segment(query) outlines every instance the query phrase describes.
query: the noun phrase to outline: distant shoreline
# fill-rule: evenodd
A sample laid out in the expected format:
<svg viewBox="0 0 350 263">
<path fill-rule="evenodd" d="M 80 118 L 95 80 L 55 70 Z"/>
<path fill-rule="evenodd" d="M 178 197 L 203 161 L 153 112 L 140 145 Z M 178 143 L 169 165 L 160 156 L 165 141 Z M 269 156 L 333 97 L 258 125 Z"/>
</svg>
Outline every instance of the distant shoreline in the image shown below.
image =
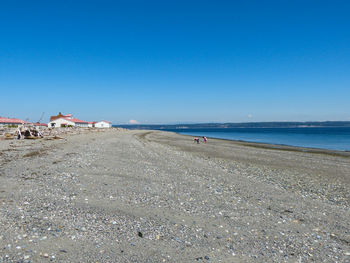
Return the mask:
<svg viewBox="0 0 350 263">
<path fill-rule="evenodd" d="M 298 128 L 350 128 L 350 126 L 294 126 L 276 127 L 270 127 L 266 126 L 258 127 L 244 127 L 238 126 L 240 127 L 203 127 L 203 129 L 279 129 Z M 178 127 L 173 129 L 195 129 L 192 127 L 188 127 L 184 126 L 186 127 Z M 198 129 L 201 127 L 194 127 Z M 166 128 L 162 130 L 165 130 L 169 128 Z M 120 126 L 115 126 L 118 127 Z"/>
<path fill-rule="evenodd" d="M 231 141 L 235 143 L 240 145 L 245 146 L 275 150 L 293 151 L 298 152 L 316 153 L 321 154 L 335 155 L 337 156 L 350 157 L 350 151 L 333 150 L 321 148 L 307 147 L 296 146 L 284 144 L 276 144 L 270 143 L 256 142 L 240 140 L 229 139 L 210 137 L 206 137 L 212 140 L 216 140 Z M 187 136 L 191 136 L 192 135 L 180 134 L 181 135 Z"/>
<path fill-rule="evenodd" d="M 229 139 L 206 136 L 208 139 L 212 140 L 227 141 L 232 142 L 238 145 L 251 147 L 267 149 L 274 150 L 290 151 L 299 152 L 310 153 L 321 154 L 325 154 L 335 156 L 346 157 L 350 157 L 350 151 L 333 150 L 329 149 L 309 147 L 296 146 L 283 144 L 266 143 L 262 142 L 256 142 L 240 140 Z M 180 133 L 169 131 L 163 131 L 166 132 L 175 133 L 175 134 L 188 137 L 195 137 L 195 135 L 182 134 Z"/>
<path fill-rule="evenodd" d="M 343 153 L 350 152 L 349 144 L 350 134 L 350 127 L 274 127 L 262 128 L 264 127 L 232 128 L 213 127 L 207 128 L 195 127 L 191 128 L 181 127 L 144 127 L 143 130 L 156 130 L 173 132 L 184 135 L 197 136 L 204 136 L 211 138 L 247 143 L 255 143 L 263 145 L 272 145 L 273 148 L 289 147 L 295 149 L 295 148 L 310 149 L 314 151 L 329 151 Z M 312 135 L 313 133 L 317 136 L 313 140 Z M 309 140 L 304 137 L 305 136 L 309 136 Z M 137 127 L 130 127 L 131 130 Z M 139 126 L 138 128 L 142 130 Z"/>
</svg>

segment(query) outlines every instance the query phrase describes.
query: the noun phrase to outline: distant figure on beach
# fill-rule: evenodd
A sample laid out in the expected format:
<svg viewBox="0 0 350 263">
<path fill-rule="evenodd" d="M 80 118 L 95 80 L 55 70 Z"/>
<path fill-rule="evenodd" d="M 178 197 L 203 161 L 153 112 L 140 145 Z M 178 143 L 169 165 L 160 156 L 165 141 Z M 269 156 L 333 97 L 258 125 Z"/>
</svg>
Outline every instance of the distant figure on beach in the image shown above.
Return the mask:
<svg viewBox="0 0 350 263">
<path fill-rule="evenodd" d="M 197 138 L 194 138 L 194 141 L 198 143 L 196 144 L 199 144 L 199 138 L 195 137 Z"/>
<path fill-rule="evenodd" d="M 206 136 L 203 136 L 203 139 L 204 143 L 207 143 L 208 140 Z"/>
<path fill-rule="evenodd" d="M 17 136 L 18 141 L 19 140 L 22 139 L 21 129 L 20 131 L 19 127 L 16 132 Z"/>
</svg>

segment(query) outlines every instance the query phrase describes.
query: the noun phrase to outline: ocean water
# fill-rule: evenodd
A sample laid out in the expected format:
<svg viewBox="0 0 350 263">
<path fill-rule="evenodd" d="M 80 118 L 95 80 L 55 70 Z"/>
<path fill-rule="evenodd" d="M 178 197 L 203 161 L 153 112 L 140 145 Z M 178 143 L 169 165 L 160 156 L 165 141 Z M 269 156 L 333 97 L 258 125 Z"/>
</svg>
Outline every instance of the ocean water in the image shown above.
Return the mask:
<svg viewBox="0 0 350 263">
<path fill-rule="evenodd" d="M 350 127 L 310 127 L 306 128 L 232 128 L 190 129 L 167 129 L 167 131 L 172 131 L 178 133 L 187 135 L 200 136 L 233 140 L 238 140 L 250 142 L 256 142 L 274 144 L 296 146 L 345 151 L 350 151 Z"/>
</svg>

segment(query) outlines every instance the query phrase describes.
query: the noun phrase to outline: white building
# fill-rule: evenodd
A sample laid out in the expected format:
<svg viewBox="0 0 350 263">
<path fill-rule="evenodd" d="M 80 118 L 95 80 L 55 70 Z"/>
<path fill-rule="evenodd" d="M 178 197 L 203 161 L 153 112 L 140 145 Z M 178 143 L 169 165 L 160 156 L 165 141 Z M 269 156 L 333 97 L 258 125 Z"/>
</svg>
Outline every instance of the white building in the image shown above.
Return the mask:
<svg viewBox="0 0 350 263">
<path fill-rule="evenodd" d="M 73 118 L 73 115 L 71 114 L 62 115 L 60 111 L 59 114 L 56 116 L 51 116 L 50 118 L 50 122 L 48 123 L 48 127 L 68 127 L 72 126 L 83 127 L 88 127 L 89 123 L 76 118 Z"/>
<path fill-rule="evenodd" d="M 109 128 L 112 126 L 110 122 L 102 120 L 103 121 L 95 122 L 90 122 L 79 120 L 81 119 L 73 118 L 73 114 L 69 114 L 63 115 L 60 111 L 59 114 L 55 116 L 51 116 L 50 118 L 50 122 L 48 123 L 48 127 L 68 127 L 72 126 L 83 127 L 89 128 L 87 127 L 105 128 Z"/>
<path fill-rule="evenodd" d="M 48 127 L 63 127 L 76 126 L 76 123 L 71 119 L 66 118 L 64 117 L 60 117 L 62 118 L 58 118 L 53 120 L 48 123 Z"/>
<path fill-rule="evenodd" d="M 0 126 L 17 126 L 25 124 L 29 124 L 27 123 L 29 122 L 15 118 L 0 117 Z"/>
<path fill-rule="evenodd" d="M 94 127 L 99 128 L 111 128 L 112 124 L 111 126 L 111 122 L 106 121 L 102 120 L 103 121 L 99 121 L 94 124 Z"/>
<path fill-rule="evenodd" d="M 88 122 L 84 121 L 74 118 L 69 120 L 73 121 L 75 124 L 75 126 L 80 127 L 87 127 L 85 128 L 89 127 L 89 126 Z"/>
</svg>

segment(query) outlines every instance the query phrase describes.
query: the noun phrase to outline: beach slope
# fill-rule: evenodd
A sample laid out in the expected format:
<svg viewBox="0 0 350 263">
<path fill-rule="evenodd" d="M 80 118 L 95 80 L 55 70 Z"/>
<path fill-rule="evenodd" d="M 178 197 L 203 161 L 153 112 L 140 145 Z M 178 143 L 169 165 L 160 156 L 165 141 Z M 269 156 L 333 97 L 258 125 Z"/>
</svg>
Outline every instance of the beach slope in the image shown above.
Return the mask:
<svg viewBox="0 0 350 263">
<path fill-rule="evenodd" d="M 117 131 L 113 130 L 68 136 L 64 140 L 0 141 L 0 262 L 122 262 L 350 262 L 350 157 L 345 153 L 322 151 L 219 140 L 211 140 L 207 143 L 194 144 L 193 137 L 158 131 Z"/>
</svg>

